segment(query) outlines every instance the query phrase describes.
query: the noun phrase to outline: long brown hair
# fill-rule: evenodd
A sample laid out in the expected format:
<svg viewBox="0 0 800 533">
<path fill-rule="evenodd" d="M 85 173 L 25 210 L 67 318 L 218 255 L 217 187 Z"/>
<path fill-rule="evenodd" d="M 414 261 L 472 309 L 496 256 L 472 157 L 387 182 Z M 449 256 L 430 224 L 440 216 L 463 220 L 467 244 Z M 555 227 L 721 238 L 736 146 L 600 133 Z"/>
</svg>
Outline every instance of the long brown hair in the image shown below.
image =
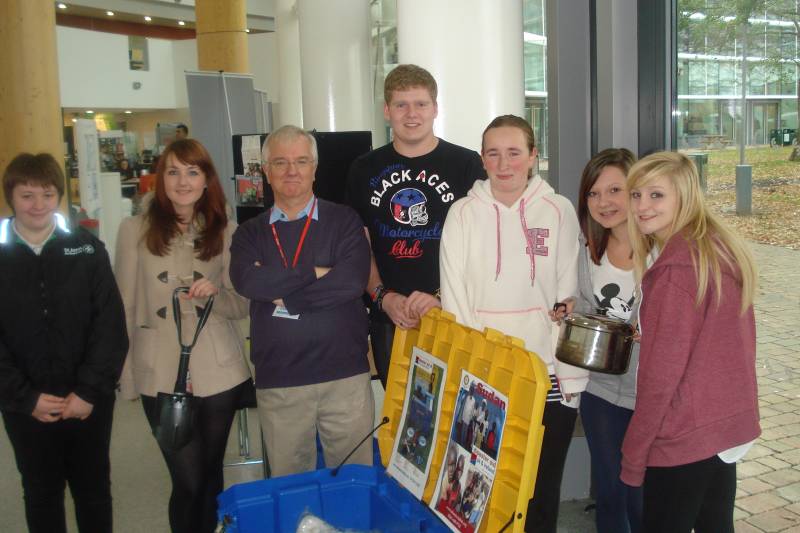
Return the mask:
<svg viewBox="0 0 800 533">
<path fill-rule="evenodd" d="M 577 214 L 582 233 L 586 239 L 591 259 L 595 264 L 599 265 L 606 249 L 611 230 L 603 227 L 590 216 L 588 205 L 588 194 L 605 168 L 611 166 L 618 168 L 626 176 L 636 160 L 634 154 L 626 148 L 608 148 L 598 153 L 588 162 L 583 171 L 579 190 Z"/>
<path fill-rule="evenodd" d="M 195 165 L 206 175 L 206 188 L 194 207 L 193 220 L 182 221 L 188 223 L 199 221 L 201 228 L 195 248 L 199 259 L 206 261 L 220 254 L 223 249 L 223 232 L 228 222 L 225 204 L 225 199 L 218 175 L 208 152 L 202 144 L 192 139 L 181 139 L 169 144 L 160 157 L 156 171 L 155 194 L 145 214 L 147 228 L 144 237 L 148 250 L 155 255 L 162 256 L 168 254 L 170 241 L 180 234 L 179 218 L 165 190 L 164 177 L 170 155 L 185 165 Z"/>
</svg>

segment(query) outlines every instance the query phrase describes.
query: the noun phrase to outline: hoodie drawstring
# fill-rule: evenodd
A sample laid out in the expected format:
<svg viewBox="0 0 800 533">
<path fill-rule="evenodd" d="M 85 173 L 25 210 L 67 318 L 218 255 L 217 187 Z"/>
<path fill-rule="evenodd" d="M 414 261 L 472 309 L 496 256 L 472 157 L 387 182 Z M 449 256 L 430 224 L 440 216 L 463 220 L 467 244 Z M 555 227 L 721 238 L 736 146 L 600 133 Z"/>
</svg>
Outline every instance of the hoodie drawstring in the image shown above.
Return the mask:
<svg viewBox="0 0 800 533">
<path fill-rule="evenodd" d="M 499 210 L 496 204 L 492 204 L 495 210 L 496 216 L 496 270 L 495 281 L 497 281 L 499 274 L 501 270 L 501 244 L 500 221 L 500 215 Z"/>
<path fill-rule="evenodd" d="M 531 286 L 534 285 L 536 265 L 535 267 L 534 247 L 527 225 L 525 217 L 525 199 L 520 199 L 519 212 L 521 224 L 527 247 L 526 253 L 529 257 L 531 268 L 530 274 Z M 493 204 L 496 216 L 496 267 L 495 280 L 496 282 L 501 271 L 502 264 L 501 243 L 500 214 L 498 206 Z"/>
<path fill-rule="evenodd" d="M 525 201 L 523 197 L 520 201 L 519 211 L 522 229 L 528 248 L 526 252 L 529 257 L 531 268 L 530 277 L 532 286 L 534 285 L 536 265 L 535 265 L 534 246 L 527 225 L 525 217 Z"/>
</svg>

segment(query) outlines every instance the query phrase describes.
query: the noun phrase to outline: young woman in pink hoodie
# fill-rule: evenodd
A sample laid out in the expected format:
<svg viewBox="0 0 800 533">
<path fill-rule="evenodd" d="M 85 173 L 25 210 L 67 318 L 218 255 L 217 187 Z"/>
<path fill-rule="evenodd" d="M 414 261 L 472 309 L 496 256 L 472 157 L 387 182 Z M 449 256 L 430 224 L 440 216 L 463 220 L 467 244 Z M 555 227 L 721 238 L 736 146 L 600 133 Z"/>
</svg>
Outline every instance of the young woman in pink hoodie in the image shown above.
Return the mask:
<svg viewBox="0 0 800 533">
<path fill-rule="evenodd" d="M 682 154 L 663 152 L 645 157 L 630 169 L 627 186 L 631 194 L 629 229 L 634 255 L 634 271 L 642 292 L 640 315 L 641 344 L 635 409 L 624 440 L 621 480 L 630 486 L 644 486 L 644 531 L 656 533 L 732 533 L 736 478 L 735 462 L 743 456 L 760 433 L 755 368 L 755 325 L 752 305 L 757 278 L 754 261 L 744 241 L 708 210 L 703 198 L 695 165 Z"/>
<path fill-rule="evenodd" d="M 569 200 L 558 194 L 533 170 L 537 155 L 532 128 L 524 119 L 509 114 L 494 119 L 484 131 L 481 154 L 489 179 L 476 181 L 466 198 L 459 199 L 450 209 L 445 222 L 440 249 L 441 295 L 443 308 L 454 314 L 459 322 L 479 330 L 489 327 L 523 340 L 527 349 L 536 353 L 547 366 L 552 384 L 543 416 L 545 430 L 535 488 L 526 519 L 526 531 L 556 533 L 562 474 L 577 414 L 578 395 L 587 387 L 588 371 L 562 363 L 554 358 L 554 337 L 559 331 L 547 314 L 554 304 L 576 293 L 579 227 L 577 217 Z"/>
</svg>

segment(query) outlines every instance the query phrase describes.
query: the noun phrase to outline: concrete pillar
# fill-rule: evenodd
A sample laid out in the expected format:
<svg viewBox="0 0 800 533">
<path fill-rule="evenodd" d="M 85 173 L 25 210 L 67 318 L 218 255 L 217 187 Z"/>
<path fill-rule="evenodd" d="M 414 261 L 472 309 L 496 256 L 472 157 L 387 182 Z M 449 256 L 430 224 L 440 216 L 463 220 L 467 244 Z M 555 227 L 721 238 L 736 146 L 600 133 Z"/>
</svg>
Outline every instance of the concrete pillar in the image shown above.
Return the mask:
<svg viewBox="0 0 800 533">
<path fill-rule="evenodd" d="M 9 161 L 20 152 L 49 152 L 59 161 L 63 161 L 64 154 L 62 117 L 60 104 L 54 5 L 50 0 L 5 0 L 0 3 L 0 48 L 4 51 L 0 56 L 0 175 L 4 172 Z M 10 211 L 0 188 L 0 214 L 7 215 Z"/>
<path fill-rule="evenodd" d="M 198 61 L 198 70 L 211 71 L 222 71 L 234 73 L 250 73 L 248 53 L 246 0 L 196 0 L 195 6 Z"/>
<path fill-rule="evenodd" d="M 298 9 L 302 81 L 303 121 L 305 128 L 329 131 L 371 130 L 373 125 L 373 93 L 370 72 L 370 19 L 369 2 L 348 0 L 297 0 Z"/>
<path fill-rule="evenodd" d="M 279 78 L 278 102 L 275 128 L 289 124 L 303 127 L 303 114 L 301 72 L 301 62 L 299 28 L 296 0 L 275 0 L 275 23 L 277 39 Z"/>
<path fill-rule="evenodd" d="M 416 64 L 429 70 L 437 81 L 439 90 L 438 101 L 438 118 L 433 129 L 438 137 L 479 151 L 482 131 L 495 116 L 503 114 L 524 115 L 524 85 L 522 0 L 504 0 L 500 8 L 497 3 L 481 0 L 397 0 L 397 25 L 399 62 Z"/>
</svg>

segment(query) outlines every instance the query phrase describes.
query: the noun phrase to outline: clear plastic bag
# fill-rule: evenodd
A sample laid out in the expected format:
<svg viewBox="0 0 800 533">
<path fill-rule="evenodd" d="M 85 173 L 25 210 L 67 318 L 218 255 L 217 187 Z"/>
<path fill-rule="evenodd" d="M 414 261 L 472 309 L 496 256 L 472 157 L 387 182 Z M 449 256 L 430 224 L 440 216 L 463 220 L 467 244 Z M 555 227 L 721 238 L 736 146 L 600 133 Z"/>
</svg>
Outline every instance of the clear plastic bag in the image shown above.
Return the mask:
<svg viewBox="0 0 800 533">
<path fill-rule="evenodd" d="M 349 529 L 340 529 L 335 527 L 318 517 L 307 511 L 304 511 L 300 518 L 296 532 L 297 533 L 378 533 L 377 530 L 368 531 Z"/>
</svg>

